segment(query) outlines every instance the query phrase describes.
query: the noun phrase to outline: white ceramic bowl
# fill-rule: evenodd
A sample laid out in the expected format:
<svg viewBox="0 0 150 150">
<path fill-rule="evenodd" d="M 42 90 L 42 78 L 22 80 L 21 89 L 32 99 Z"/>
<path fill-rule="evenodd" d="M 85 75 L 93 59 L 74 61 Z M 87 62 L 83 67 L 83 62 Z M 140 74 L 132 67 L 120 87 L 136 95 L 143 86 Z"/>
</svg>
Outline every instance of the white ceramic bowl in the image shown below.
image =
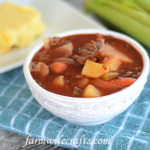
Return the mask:
<svg viewBox="0 0 150 150">
<path fill-rule="evenodd" d="M 84 30 L 76 30 L 59 34 L 57 35 L 60 36 L 65 36 L 74 34 L 87 33 L 99 33 L 105 35 L 110 35 L 119 39 L 125 40 L 125 41 L 129 43 L 137 49 L 141 55 L 143 59 L 144 66 L 141 74 L 139 78 L 130 86 L 120 91 L 110 95 L 97 98 L 81 98 L 69 97 L 56 94 L 55 94 L 44 89 L 35 82 L 30 73 L 29 69 L 29 65 L 35 53 L 42 47 L 43 43 L 41 43 L 34 48 L 30 53 L 27 58 L 24 65 L 24 73 L 26 80 L 33 95 L 38 102 L 49 111 L 55 115 L 59 117 L 68 121 L 69 122 L 81 125 L 94 125 L 103 123 L 109 120 L 115 116 L 122 112 L 130 106 L 137 98 L 141 92 L 143 88 L 145 83 L 146 83 L 149 70 L 149 59 L 147 54 L 141 45 L 139 44 L 134 40 L 129 37 L 119 33 L 110 31 L 93 29 L 86 29 Z"/>
</svg>

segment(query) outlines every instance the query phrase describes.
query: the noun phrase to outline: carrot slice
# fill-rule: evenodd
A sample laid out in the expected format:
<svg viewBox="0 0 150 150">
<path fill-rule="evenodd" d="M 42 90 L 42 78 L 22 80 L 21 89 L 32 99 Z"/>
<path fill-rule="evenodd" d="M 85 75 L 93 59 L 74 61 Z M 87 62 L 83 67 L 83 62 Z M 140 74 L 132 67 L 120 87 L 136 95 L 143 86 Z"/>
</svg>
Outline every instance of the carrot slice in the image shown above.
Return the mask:
<svg viewBox="0 0 150 150">
<path fill-rule="evenodd" d="M 65 63 L 61 62 L 55 62 L 51 64 L 50 67 L 51 70 L 56 73 L 62 73 L 67 69 L 67 65 Z"/>
<path fill-rule="evenodd" d="M 99 79 L 91 80 L 91 83 L 97 87 L 105 90 L 111 90 L 116 91 L 128 86 L 129 86 L 133 83 L 134 83 L 135 80 L 132 78 L 123 78 L 121 79 L 115 79 L 107 81 L 106 81 Z"/>
<path fill-rule="evenodd" d="M 118 86 L 125 87 L 129 86 L 134 83 L 135 80 L 132 78 L 123 78 L 119 79 L 114 79 L 110 81 L 109 82 Z"/>
<path fill-rule="evenodd" d="M 108 90 L 114 90 L 115 91 L 121 89 L 122 87 L 113 83 L 108 82 L 110 81 L 105 81 L 101 79 L 93 79 L 95 80 L 91 80 L 91 84 L 92 84 L 101 89 Z"/>
</svg>

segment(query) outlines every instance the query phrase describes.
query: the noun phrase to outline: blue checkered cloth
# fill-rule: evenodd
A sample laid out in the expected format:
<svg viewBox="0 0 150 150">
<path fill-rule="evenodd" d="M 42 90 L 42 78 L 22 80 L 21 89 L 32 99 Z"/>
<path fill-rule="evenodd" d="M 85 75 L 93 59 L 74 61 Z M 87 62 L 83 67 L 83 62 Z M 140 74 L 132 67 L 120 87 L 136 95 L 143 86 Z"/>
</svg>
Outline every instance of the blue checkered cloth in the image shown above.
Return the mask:
<svg viewBox="0 0 150 150">
<path fill-rule="evenodd" d="M 76 139 L 80 140 L 81 142 L 74 143 L 70 140 L 70 142 L 62 142 L 56 143 L 56 141 L 51 141 L 52 144 L 58 144 L 59 146 L 71 148 L 77 148 L 83 150 L 93 149 L 94 150 L 150 150 L 150 75 L 148 81 L 142 93 L 139 98 L 135 101 L 133 105 L 124 112 L 114 118 L 110 121 L 104 124 L 95 126 L 80 126 L 71 124 L 53 115 L 38 104 L 36 100 L 33 98 L 25 80 L 23 73 L 22 68 L 19 68 L 0 75 L 0 128 L 8 130 L 25 136 L 29 135 L 32 137 L 40 139 L 61 139 Z M 101 141 L 105 139 L 111 139 L 109 143 Z M 82 139 L 91 140 L 91 142 L 83 142 L 85 141 Z M 94 143 L 95 139 L 99 140 L 99 143 L 97 142 Z"/>
</svg>

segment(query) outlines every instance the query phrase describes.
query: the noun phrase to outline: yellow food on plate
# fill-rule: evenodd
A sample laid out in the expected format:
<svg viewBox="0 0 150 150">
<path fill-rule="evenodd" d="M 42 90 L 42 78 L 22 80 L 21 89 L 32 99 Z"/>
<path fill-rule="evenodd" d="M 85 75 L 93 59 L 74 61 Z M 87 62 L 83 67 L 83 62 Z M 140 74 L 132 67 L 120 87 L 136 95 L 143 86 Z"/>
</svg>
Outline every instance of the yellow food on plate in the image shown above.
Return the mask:
<svg viewBox="0 0 150 150">
<path fill-rule="evenodd" d="M 41 20 L 41 14 L 35 8 L 29 7 L 23 7 L 7 2 L 5 2 L 0 5 L 0 53 L 5 53 L 9 51 L 12 47 L 23 47 L 27 46 L 33 42 L 35 38 L 41 35 L 45 28 L 45 27 Z"/>
</svg>

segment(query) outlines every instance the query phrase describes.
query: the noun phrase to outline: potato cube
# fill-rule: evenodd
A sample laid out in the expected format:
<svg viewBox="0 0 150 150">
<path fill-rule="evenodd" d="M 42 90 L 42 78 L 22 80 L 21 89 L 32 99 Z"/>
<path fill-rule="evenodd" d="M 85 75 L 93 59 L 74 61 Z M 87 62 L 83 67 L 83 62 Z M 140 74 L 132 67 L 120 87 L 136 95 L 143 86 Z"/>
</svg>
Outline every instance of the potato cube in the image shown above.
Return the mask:
<svg viewBox="0 0 150 150">
<path fill-rule="evenodd" d="M 98 63 L 88 60 L 86 60 L 85 64 L 82 70 L 82 73 L 80 73 L 84 76 L 92 78 L 98 78 L 104 74 L 104 73 L 108 72 L 109 68 L 108 70 L 108 67 L 103 64 Z"/>
<path fill-rule="evenodd" d="M 105 80 L 110 80 L 118 76 L 120 74 L 117 72 L 107 72 L 109 73 L 105 73 L 101 78 Z"/>
<path fill-rule="evenodd" d="M 117 71 L 117 70 L 119 67 L 121 63 L 121 61 L 119 57 L 117 56 L 112 56 L 114 57 L 110 57 L 105 63 L 102 63 L 107 66 L 109 69 L 109 71 Z"/>
<path fill-rule="evenodd" d="M 106 56 L 118 56 L 121 60 L 122 61 L 129 63 L 132 63 L 134 61 L 127 56 L 119 51 L 111 45 L 109 44 L 105 44 L 105 48 L 106 46 L 105 52 Z"/>
<path fill-rule="evenodd" d="M 57 87 L 64 87 L 65 83 L 64 76 L 57 76 L 53 82 L 53 85 Z"/>
<path fill-rule="evenodd" d="M 83 96 L 83 97 L 88 98 L 100 97 L 101 95 L 100 91 L 94 86 L 90 84 L 84 89 Z"/>
<path fill-rule="evenodd" d="M 59 52 L 59 56 L 64 57 L 70 57 L 72 55 L 73 49 L 73 45 L 70 41 L 70 43 L 68 43 L 57 48 L 56 49 L 56 50 L 54 51 Z"/>
</svg>

